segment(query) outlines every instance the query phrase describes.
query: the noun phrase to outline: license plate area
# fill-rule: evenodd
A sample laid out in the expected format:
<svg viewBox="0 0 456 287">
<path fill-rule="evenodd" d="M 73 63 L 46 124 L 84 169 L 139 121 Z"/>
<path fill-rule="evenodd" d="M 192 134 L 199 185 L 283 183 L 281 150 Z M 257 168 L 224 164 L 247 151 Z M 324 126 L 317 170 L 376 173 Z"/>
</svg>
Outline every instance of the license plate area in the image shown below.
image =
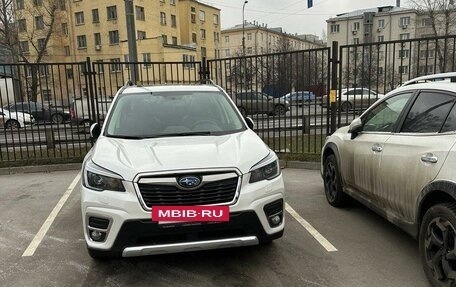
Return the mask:
<svg viewBox="0 0 456 287">
<path fill-rule="evenodd" d="M 197 223 L 206 222 L 225 222 L 229 221 L 230 214 L 229 210 L 229 206 L 152 206 L 151 218 L 153 222 L 158 222 L 158 224 L 165 224 L 186 223 L 193 222 Z"/>
</svg>

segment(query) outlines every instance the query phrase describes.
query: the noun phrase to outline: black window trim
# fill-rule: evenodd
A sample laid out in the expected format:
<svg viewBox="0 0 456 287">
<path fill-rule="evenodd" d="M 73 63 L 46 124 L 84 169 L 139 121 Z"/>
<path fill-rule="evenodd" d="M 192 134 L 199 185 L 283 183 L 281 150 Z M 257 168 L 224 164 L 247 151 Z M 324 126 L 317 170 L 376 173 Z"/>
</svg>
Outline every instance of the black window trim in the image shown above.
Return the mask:
<svg viewBox="0 0 456 287">
<path fill-rule="evenodd" d="M 411 97 L 408 100 L 397 120 L 394 127 L 391 132 L 369 131 L 363 131 L 360 133 L 365 134 L 391 134 L 398 133 L 398 131 L 402 126 L 406 116 L 411 108 L 412 104 L 413 103 L 414 103 L 416 98 L 419 91 L 419 90 L 414 89 L 412 90 L 401 91 L 399 92 L 382 98 L 382 100 L 373 105 L 360 117 L 362 122 L 363 128 L 365 123 L 365 118 L 369 113 L 369 112 L 382 103 L 386 100 L 390 98 L 398 96 L 404 94 L 412 93 Z"/>
<path fill-rule="evenodd" d="M 434 89 L 423 89 L 419 90 L 415 90 L 414 94 L 407 104 L 405 109 L 404 109 L 402 114 L 400 115 L 397 126 L 395 128 L 393 133 L 399 134 L 402 135 L 418 136 L 423 135 L 437 135 L 441 134 L 441 132 L 452 108 L 453 108 L 456 103 L 456 100 L 452 107 L 449 111 L 445 118 L 444 122 L 440 128 L 439 132 L 435 133 L 435 132 L 420 133 L 414 132 L 401 132 L 401 130 L 403 126 L 406 119 L 406 117 L 410 111 L 413 105 L 416 101 L 419 95 L 424 92 L 435 92 L 444 94 L 452 96 L 456 98 L 456 94 L 452 92 L 446 91 L 448 90 Z M 448 132 L 446 133 L 450 133 L 452 132 Z"/>
</svg>

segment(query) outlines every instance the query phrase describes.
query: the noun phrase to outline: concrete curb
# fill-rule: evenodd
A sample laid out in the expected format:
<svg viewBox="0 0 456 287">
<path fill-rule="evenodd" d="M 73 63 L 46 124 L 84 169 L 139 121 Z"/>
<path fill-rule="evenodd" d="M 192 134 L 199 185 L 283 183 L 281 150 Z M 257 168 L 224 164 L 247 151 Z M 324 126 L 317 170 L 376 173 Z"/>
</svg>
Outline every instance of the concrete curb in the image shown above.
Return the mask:
<svg viewBox="0 0 456 287">
<path fill-rule="evenodd" d="M 57 171 L 62 171 L 77 170 L 81 169 L 81 163 L 72 163 L 68 164 L 56 164 L 50 165 L 30 166 L 16 167 L 4 168 L 0 168 L 0 175 L 22 174 L 23 173 L 32 173 L 45 172 L 47 173 Z"/>
<path fill-rule="evenodd" d="M 82 163 L 71 163 L 69 164 L 56 164 L 50 165 L 30 166 L 16 167 L 4 168 L 0 168 L 0 175 L 22 174 L 25 173 L 33 173 L 46 172 L 46 173 L 58 171 L 80 170 Z M 320 170 L 320 163 L 316 162 L 308 162 L 292 161 L 288 161 L 280 160 L 280 166 L 283 168 L 308 169 L 311 170 Z"/>
</svg>

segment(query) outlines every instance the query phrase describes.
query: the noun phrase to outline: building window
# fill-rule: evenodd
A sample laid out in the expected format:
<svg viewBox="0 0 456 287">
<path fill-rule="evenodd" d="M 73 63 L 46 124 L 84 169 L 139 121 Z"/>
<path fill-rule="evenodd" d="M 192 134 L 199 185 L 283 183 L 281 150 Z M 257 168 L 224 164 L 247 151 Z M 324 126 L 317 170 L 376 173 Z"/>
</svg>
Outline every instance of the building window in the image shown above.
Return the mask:
<svg viewBox="0 0 456 287">
<path fill-rule="evenodd" d="M 110 20 L 116 20 L 117 18 L 117 10 L 116 6 L 108 6 L 107 9 L 107 19 Z"/>
<path fill-rule="evenodd" d="M 95 23 L 99 23 L 99 10 L 97 9 L 92 9 L 92 22 Z"/>
<path fill-rule="evenodd" d="M 205 21 L 205 11 L 200 10 L 199 13 L 199 18 L 201 21 Z"/>
<path fill-rule="evenodd" d="M 177 27 L 176 15 L 171 15 L 171 27 Z"/>
<path fill-rule="evenodd" d="M 70 50 L 70 46 L 64 46 L 64 50 L 65 56 L 70 56 L 71 54 Z"/>
<path fill-rule="evenodd" d="M 251 33 L 247 33 L 247 40 L 250 41 L 252 40 L 252 34 Z"/>
<path fill-rule="evenodd" d="M 41 91 L 41 96 L 43 101 L 48 101 L 48 102 L 52 100 L 52 95 L 51 90 L 47 89 Z M 47 69 L 47 66 L 46 67 Z"/>
<path fill-rule="evenodd" d="M 407 49 L 402 49 L 404 50 L 399 50 L 398 53 L 398 55 L 400 59 L 409 58 L 409 50 Z"/>
<path fill-rule="evenodd" d="M 99 33 L 94 33 L 94 39 L 95 45 L 101 45 L 101 34 Z"/>
<path fill-rule="evenodd" d="M 113 30 L 115 31 L 109 31 L 109 34 L 110 44 L 119 44 L 119 31 L 117 30 Z"/>
<path fill-rule="evenodd" d="M 410 25 L 410 17 L 401 17 L 400 19 L 399 26 L 405 28 L 409 25 Z"/>
<path fill-rule="evenodd" d="M 68 36 L 68 27 L 67 23 L 63 23 L 61 24 L 62 30 L 62 34 L 66 36 Z"/>
<path fill-rule="evenodd" d="M 196 33 L 192 33 L 192 43 L 197 43 L 197 34 Z"/>
<path fill-rule="evenodd" d="M 119 72 L 121 69 L 120 58 L 113 58 L 115 59 L 110 59 L 111 64 L 110 65 L 110 71 L 113 72 Z"/>
<path fill-rule="evenodd" d="M 136 20 L 146 21 L 145 20 L 145 12 L 144 7 L 140 6 L 135 6 L 136 16 Z"/>
<path fill-rule="evenodd" d="M 383 75 L 384 71 L 383 67 L 378 67 L 378 73 L 379 75 Z"/>
<path fill-rule="evenodd" d="M 170 0 L 170 4 L 173 5 L 175 5 L 175 0 Z"/>
<path fill-rule="evenodd" d="M 399 66 L 399 73 L 402 74 L 407 74 L 408 72 L 408 66 Z"/>
<path fill-rule="evenodd" d="M 400 40 L 408 40 L 410 35 L 409 33 L 403 33 L 405 34 L 400 34 Z"/>
<path fill-rule="evenodd" d="M 76 25 L 80 25 L 84 24 L 84 13 L 82 12 L 77 12 L 76 11 L 75 16 Z"/>
<path fill-rule="evenodd" d="M 378 36 L 377 41 L 378 42 L 384 42 L 384 36 L 382 35 L 380 36 Z"/>
<path fill-rule="evenodd" d="M 228 57 L 230 56 L 230 50 L 229 49 L 225 49 L 225 56 Z"/>
<path fill-rule="evenodd" d="M 428 49 L 424 50 L 421 50 L 420 53 L 420 58 L 424 59 L 429 58 L 434 58 L 435 54 L 435 50 L 433 49 Z"/>
<path fill-rule="evenodd" d="M 434 66 L 432 65 L 428 65 L 430 66 L 420 66 L 419 69 L 419 73 L 420 75 L 424 75 L 433 74 L 434 72 Z"/>
<path fill-rule="evenodd" d="M 206 57 L 207 55 L 207 51 L 205 47 L 201 47 L 201 54 L 202 58 Z"/>
<path fill-rule="evenodd" d="M 378 27 L 380 28 L 384 28 L 385 24 L 385 20 L 383 19 L 379 19 L 378 22 Z"/>
<path fill-rule="evenodd" d="M 200 35 L 201 39 L 205 39 L 206 37 L 206 30 L 204 29 L 200 29 Z"/>
<path fill-rule="evenodd" d="M 73 69 L 71 68 L 67 68 L 66 71 L 66 78 L 69 79 L 73 79 L 73 74 L 74 76 L 73 72 Z"/>
<path fill-rule="evenodd" d="M 421 25 L 423 27 L 428 27 L 432 26 L 432 22 L 431 18 L 424 18 L 423 20 L 422 18 Z"/>
<path fill-rule="evenodd" d="M 35 26 L 37 30 L 41 30 L 44 29 L 44 21 L 43 16 L 36 16 L 35 19 Z"/>
<path fill-rule="evenodd" d="M 162 43 L 167 44 L 168 40 L 167 42 L 167 35 L 162 35 Z"/>
<path fill-rule="evenodd" d="M 79 48 L 87 48 L 87 44 L 86 37 L 85 35 L 81 35 L 77 36 L 78 49 Z"/>
<path fill-rule="evenodd" d="M 178 42 L 177 37 L 172 37 L 172 44 L 174 45 L 178 45 Z"/>
<path fill-rule="evenodd" d="M 353 31 L 358 31 L 360 28 L 360 22 L 354 22 L 353 25 Z"/>
<path fill-rule="evenodd" d="M 196 16 L 193 12 L 191 15 L 191 21 L 192 23 L 196 23 Z"/>
<path fill-rule="evenodd" d="M 213 16 L 213 23 L 216 25 L 220 24 L 219 23 L 219 15 L 215 14 Z"/>
<path fill-rule="evenodd" d="M 195 57 L 196 56 L 192 55 L 183 54 L 183 60 L 184 64 L 183 64 L 185 68 L 195 68 Z"/>
<path fill-rule="evenodd" d="M 218 32 L 214 32 L 214 42 L 219 42 L 219 33 Z"/>
<path fill-rule="evenodd" d="M 191 11 L 192 13 L 196 13 L 196 8 L 195 7 L 191 7 Z"/>
<path fill-rule="evenodd" d="M 24 9 L 24 0 L 16 0 L 16 6 L 17 10 L 21 10 Z"/>
<path fill-rule="evenodd" d="M 25 32 L 27 31 L 26 20 L 27 19 L 19 19 L 18 22 L 18 32 Z"/>
<path fill-rule="evenodd" d="M 225 36 L 225 43 L 229 43 L 229 36 Z"/>
<path fill-rule="evenodd" d="M 166 14 L 164 12 L 160 12 L 160 21 L 161 25 L 166 25 Z"/>
<path fill-rule="evenodd" d="M 138 30 L 137 33 L 137 39 L 141 40 L 146 39 L 146 31 L 142 31 Z"/>
<path fill-rule="evenodd" d="M 359 44 L 359 38 L 353 38 L 353 43 L 355 44 Z"/>
<path fill-rule="evenodd" d="M 333 33 L 339 33 L 340 29 L 340 25 L 338 24 L 334 24 L 330 25 L 330 32 Z"/>
<path fill-rule="evenodd" d="M 252 54 L 252 47 L 248 47 L 247 50 L 247 54 Z"/>
<path fill-rule="evenodd" d="M 59 0 L 59 6 L 60 10 L 65 11 L 66 9 L 66 0 Z"/>
<path fill-rule="evenodd" d="M 42 0 L 33 0 L 34 7 L 35 6 L 42 6 Z"/>
<path fill-rule="evenodd" d="M 143 58 L 144 66 L 146 68 L 151 67 L 151 63 L 149 62 L 153 61 L 151 59 L 151 53 L 144 53 L 142 54 Z"/>
<path fill-rule="evenodd" d="M 24 54 L 29 53 L 29 42 L 27 41 L 23 41 L 19 42 L 20 47 L 20 51 Z"/>
</svg>

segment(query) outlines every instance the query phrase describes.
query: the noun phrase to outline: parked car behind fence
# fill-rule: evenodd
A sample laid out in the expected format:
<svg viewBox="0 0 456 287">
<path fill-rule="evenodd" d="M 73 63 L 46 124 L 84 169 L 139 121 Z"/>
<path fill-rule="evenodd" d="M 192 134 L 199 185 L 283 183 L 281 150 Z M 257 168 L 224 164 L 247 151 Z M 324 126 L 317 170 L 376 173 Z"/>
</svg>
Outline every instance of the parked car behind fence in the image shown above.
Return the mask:
<svg viewBox="0 0 456 287">
<path fill-rule="evenodd" d="M 33 115 L 34 118 L 38 123 L 49 122 L 61 124 L 65 122 L 70 120 L 70 113 L 60 108 L 50 107 L 39 102 L 28 101 L 30 102 L 24 102 L 10 103 L 2 108 L 12 111 L 10 112 L 24 112 Z"/>
<path fill-rule="evenodd" d="M 250 91 L 246 92 L 237 93 L 233 99 L 235 102 L 242 115 L 245 116 L 249 114 L 267 114 L 273 116 L 283 115 L 289 110 L 290 104 L 286 100 L 279 98 L 274 98 L 260 92 Z"/>
</svg>

